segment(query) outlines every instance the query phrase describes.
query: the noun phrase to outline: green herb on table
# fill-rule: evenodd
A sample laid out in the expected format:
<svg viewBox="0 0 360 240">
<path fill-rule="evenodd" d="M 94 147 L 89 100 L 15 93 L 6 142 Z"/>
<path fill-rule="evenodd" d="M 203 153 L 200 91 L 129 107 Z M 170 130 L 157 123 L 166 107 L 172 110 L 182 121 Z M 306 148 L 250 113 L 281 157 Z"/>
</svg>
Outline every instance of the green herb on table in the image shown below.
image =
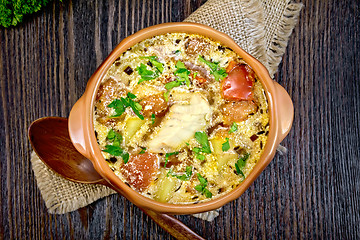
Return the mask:
<svg viewBox="0 0 360 240">
<path fill-rule="evenodd" d="M 226 140 L 222 145 L 222 151 L 225 152 L 229 150 L 230 149 L 229 138 L 226 138 Z"/>
<path fill-rule="evenodd" d="M 238 129 L 238 125 L 234 122 L 233 122 L 230 128 L 229 133 L 232 133 L 237 131 Z"/>
<path fill-rule="evenodd" d="M 175 177 L 183 181 L 187 181 L 191 178 L 192 172 L 192 168 L 191 166 L 187 166 L 184 174 L 180 175 L 178 175 L 172 172 L 172 170 L 171 168 L 167 174 L 167 176 L 170 176 Z"/>
<path fill-rule="evenodd" d="M 21 22 L 22 22 L 23 18 L 24 15 L 31 14 L 37 12 L 49 3 L 50 1 L 46 0 L 38 1 L 40 0 L 34 1 L 18 1 L 12 0 L 14 1 L 0 1 L 0 25 L 4 27 L 6 27 L 15 26 Z M 62 0 L 59 1 L 62 2 Z"/>
<path fill-rule="evenodd" d="M 137 97 L 135 95 L 129 92 L 126 98 L 121 97 L 121 99 L 115 99 L 107 106 L 114 109 L 115 111 L 115 115 L 110 116 L 113 117 L 118 117 L 122 115 L 127 107 L 130 107 L 137 116 L 142 120 L 144 120 L 144 116 L 139 112 L 142 110 L 142 106 L 137 102 L 133 100 Z"/>
<path fill-rule="evenodd" d="M 178 153 L 180 152 L 173 152 L 169 153 L 166 153 L 165 156 L 165 161 L 164 168 L 166 168 L 167 162 L 168 164 L 169 156 L 180 154 Z"/>
<path fill-rule="evenodd" d="M 200 184 L 195 186 L 195 190 L 196 190 L 201 193 L 205 195 L 207 198 L 211 198 L 212 197 L 212 193 L 207 189 L 206 189 L 208 182 L 207 180 L 198 173 L 197 174 L 198 179 L 200 182 Z"/>
<path fill-rule="evenodd" d="M 222 68 L 220 68 L 219 63 L 220 62 L 213 62 L 205 60 L 202 56 L 199 56 L 199 61 L 205 63 L 211 70 L 212 71 L 210 73 L 214 76 L 216 81 L 219 81 L 223 79 L 227 76 L 226 70 Z"/>
<path fill-rule="evenodd" d="M 245 167 L 246 162 L 248 159 L 250 155 L 251 154 L 247 153 L 245 155 L 238 160 L 235 164 L 236 171 L 238 175 L 242 175 L 245 179 L 245 176 L 243 172 L 243 168 Z"/>
</svg>

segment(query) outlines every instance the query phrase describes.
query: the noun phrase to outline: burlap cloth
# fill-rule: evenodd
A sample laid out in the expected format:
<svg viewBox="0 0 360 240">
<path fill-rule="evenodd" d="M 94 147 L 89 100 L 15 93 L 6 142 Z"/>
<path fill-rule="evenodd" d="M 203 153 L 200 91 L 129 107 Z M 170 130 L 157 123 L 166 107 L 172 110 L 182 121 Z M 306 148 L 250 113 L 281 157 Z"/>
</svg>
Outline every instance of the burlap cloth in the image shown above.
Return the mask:
<svg viewBox="0 0 360 240">
<path fill-rule="evenodd" d="M 285 51 L 289 37 L 297 21 L 302 5 L 301 3 L 290 3 L 290 0 L 209 0 L 202 6 L 188 17 L 185 21 L 201 23 L 210 26 L 231 36 L 237 43 L 241 47 L 260 61 L 268 68 L 271 78 L 274 75 Z M 49 212 L 60 214 L 73 211 L 85 206 L 101 198 L 116 193 L 112 190 L 102 185 L 91 185 L 74 183 L 64 179 L 55 174 L 42 163 L 34 152 L 31 156 L 32 167 L 41 193 Z M 218 211 L 194 215 L 207 220 L 212 220 L 218 215 Z"/>
</svg>

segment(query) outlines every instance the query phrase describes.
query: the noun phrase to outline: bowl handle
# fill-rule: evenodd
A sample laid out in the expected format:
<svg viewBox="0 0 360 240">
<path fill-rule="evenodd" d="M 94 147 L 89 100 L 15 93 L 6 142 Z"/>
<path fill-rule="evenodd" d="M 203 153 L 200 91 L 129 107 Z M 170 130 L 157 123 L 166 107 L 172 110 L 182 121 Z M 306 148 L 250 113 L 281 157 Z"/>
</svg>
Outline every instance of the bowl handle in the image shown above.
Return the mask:
<svg viewBox="0 0 360 240">
<path fill-rule="evenodd" d="M 279 122 L 278 129 L 278 144 L 286 137 L 289 132 L 291 128 L 294 116 L 294 108 L 293 103 L 288 93 L 287 92 L 281 85 L 274 81 L 275 91 L 276 105 L 278 108 L 277 107 L 278 124 Z"/>
<path fill-rule="evenodd" d="M 84 100 L 84 96 L 82 96 L 74 105 L 70 113 L 69 117 L 68 128 L 70 137 L 73 144 L 76 149 L 84 156 L 89 159 L 90 158 L 90 154 L 87 149 L 88 143 L 88 139 L 85 135 L 86 132 L 84 128 L 86 127 L 85 116 L 84 109 L 85 111 Z"/>
</svg>

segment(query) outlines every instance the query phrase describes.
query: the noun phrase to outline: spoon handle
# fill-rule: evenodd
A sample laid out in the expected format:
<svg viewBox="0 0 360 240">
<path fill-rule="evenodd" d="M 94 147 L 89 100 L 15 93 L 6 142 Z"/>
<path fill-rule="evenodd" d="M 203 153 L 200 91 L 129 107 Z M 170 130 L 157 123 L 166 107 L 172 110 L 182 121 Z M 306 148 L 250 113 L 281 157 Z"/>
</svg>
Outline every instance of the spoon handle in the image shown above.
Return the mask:
<svg viewBox="0 0 360 240">
<path fill-rule="evenodd" d="M 151 210 L 138 207 L 147 215 L 162 228 L 170 234 L 177 239 L 182 239 L 187 240 L 185 239 L 194 240 L 206 240 L 200 236 L 193 231 L 183 223 L 179 220 L 173 216 L 167 214 L 155 212 Z M 104 179 L 97 183 L 104 185 L 113 189 L 116 190 L 115 188 Z"/>
<path fill-rule="evenodd" d="M 181 239 L 202 240 L 206 240 L 194 232 L 188 227 L 179 220 L 172 216 L 167 214 L 160 213 L 154 212 L 150 210 L 146 210 L 141 208 L 140 209 L 151 218 L 161 227 L 174 237 L 177 239 Z"/>
</svg>

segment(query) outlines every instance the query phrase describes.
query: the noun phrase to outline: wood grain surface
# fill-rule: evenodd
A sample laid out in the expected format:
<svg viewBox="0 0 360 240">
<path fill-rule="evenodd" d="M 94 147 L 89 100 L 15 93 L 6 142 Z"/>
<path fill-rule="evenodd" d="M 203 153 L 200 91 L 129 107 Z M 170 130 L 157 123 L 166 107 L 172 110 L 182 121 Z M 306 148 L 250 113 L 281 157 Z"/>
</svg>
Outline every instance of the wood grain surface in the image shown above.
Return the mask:
<svg viewBox="0 0 360 240">
<path fill-rule="evenodd" d="M 313 239 L 360 239 L 360 131 L 360 2 L 351 0 L 303 0 L 304 6 L 275 79 L 286 88 L 294 101 L 295 117 L 292 130 L 283 143 L 290 151 L 282 157 L 278 154 L 256 181 L 239 199 L 224 206 L 218 218 L 209 223 L 190 216 L 177 216 L 189 227 L 207 239 L 282 239 L 286 238 Z M 164 22 L 182 21 L 206 0 L 170 0 L 68 1 L 64 0 L 62 4 L 56 1 L 34 15 L 26 17 L 21 25 L 7 29 L 0 28 L 0 172 L 1 176 L 0 195 L 0 239 L 171 239 L 170 235 L 160 228 L 136 207 L 119 195 L 113 195 L 74 212 L 62 215 L 52 215 L 48 213 L 40 194 L 30 164 L 31 147 L 27 138 L 27 128 L 32 121 L 43 116 L 60 116 L 67 117 L 72 106 L 84 91 L 87 80 L 121 39 L 145 27 Z"/>
</svg>

